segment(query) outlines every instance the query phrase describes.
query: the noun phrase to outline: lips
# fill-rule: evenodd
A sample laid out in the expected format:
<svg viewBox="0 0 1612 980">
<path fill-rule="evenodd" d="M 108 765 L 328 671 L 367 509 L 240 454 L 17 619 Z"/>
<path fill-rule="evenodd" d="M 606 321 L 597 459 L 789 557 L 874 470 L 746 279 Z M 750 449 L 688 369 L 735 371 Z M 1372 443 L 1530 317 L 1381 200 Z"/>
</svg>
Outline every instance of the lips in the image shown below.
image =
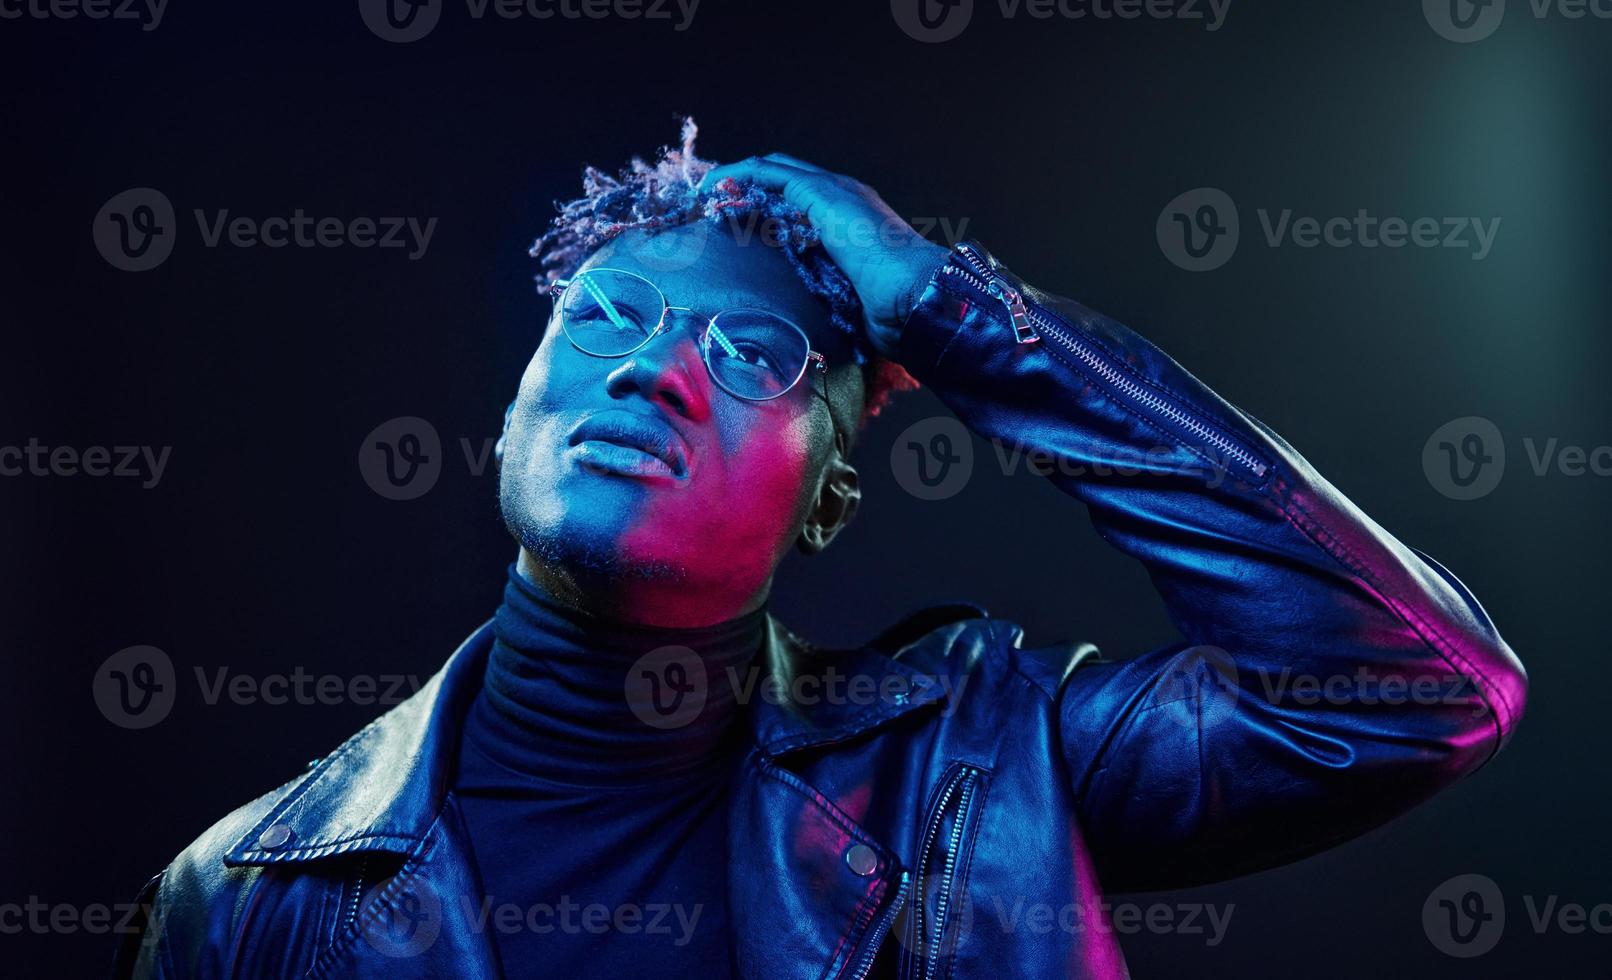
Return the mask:
<svg viewBox="0 0 1612 980">
<path fill-rule="evenodd" d="M 623 411 L 609 411 L 587 418 L 572 431 L 567 441 L 569 446 L 576 447 L 589 464 L 614 472 L 642 476 L 665 475 L 682 481 L 689 474 L 688 455 L 678 434 L 662 421 Z"/>
</svg>

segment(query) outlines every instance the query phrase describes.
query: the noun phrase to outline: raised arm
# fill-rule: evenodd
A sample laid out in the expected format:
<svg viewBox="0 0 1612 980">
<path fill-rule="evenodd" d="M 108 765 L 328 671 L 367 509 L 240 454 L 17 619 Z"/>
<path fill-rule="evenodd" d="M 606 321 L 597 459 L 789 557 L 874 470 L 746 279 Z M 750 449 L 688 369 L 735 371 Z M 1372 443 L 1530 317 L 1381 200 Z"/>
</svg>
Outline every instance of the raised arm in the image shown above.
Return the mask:
<svg viewBox="0 0 1612 980">
<path fill-rule="evenodd" d="M 1429 797 L 1489 759 L 1511 734 L 1524 707 L 1526 674 L 1473 596 L 1441 566 L 1406 547 L 1349 502 L 1276 434 L 1223 400 L 1147 341 L 1105 317 L 1022 284 L 981 249 L 965 244 L 956 249 L 922 294 L 900 340 L 901 361 L 979 434 L 1058 458 L 1051 480 L 1086 505 L 1103 539 L 1145 565 L 1184 640 L 1127 661 L 1089 663 L 1068 675 L 1061 697 L 1062 740 L 1089 841 L 1109 889 L 1175 887 L 1252 871 L 1302 856 L 1361 833 Z"/>
<path fill-rule="evenodd" d="M 978 435 L 1059 460 L 1049 479 L 1086 505 L 1104 540 L 1145 564 L 1181 635 L 1181 641 L 1124 662 L 1088 662 L 1066 675 L 1060 697 L 1061 737 L 1083 827 L 1108 889 L 1178 887 L 1268 867 L 1347 839 L 1424 800 L 1487 761 L 1510 736 L 1523 710 L 1527 676 L 1473 596 L 1441 566 L 1401 544 L 1341 495 L 1275 433 L 1222 399 L 1153 345 L 1110 319 L 1026 285 L 977 245 L 945 251 L 886 234 L 875 247 L 829 238 L 824 242 L 866 301 L 870 338 L 933 391 Z M 779 186 L 816 221 L 890 220 L 893 216 L 870 188 L 776 155 L 713 172 Z"/>
</svg>

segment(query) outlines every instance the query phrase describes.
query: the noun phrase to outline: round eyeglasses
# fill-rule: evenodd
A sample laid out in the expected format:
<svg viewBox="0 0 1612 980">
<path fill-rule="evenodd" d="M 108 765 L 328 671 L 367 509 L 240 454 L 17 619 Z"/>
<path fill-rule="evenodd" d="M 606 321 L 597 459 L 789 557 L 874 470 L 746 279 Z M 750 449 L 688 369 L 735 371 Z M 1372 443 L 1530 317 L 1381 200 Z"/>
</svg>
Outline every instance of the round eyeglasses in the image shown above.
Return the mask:
<svg viewBox="0 0 1612 980">
<path fill-rule="evenodd" d="M 824 356 L 810 349 L 809 340 L 802 328 L 774 313 L 759 309 L 737 308 L 719 312 L 708 320 L 699 340 L 702 357 L 713 380 L 728 393 L 745 400 L 764 401 L 782 396 L 796 385 L 810 367 L 826 373 Z M 660 289 L 642 276 L 619 270 L 598 267 L 555 282 L 553 290 L 566 338 L 580 351 L 597 357 L 622 357 L 639 350 L 666 327 L 669 311 L 694 312 L 669 305 Z"/>
<path fill-rule="evenodd" d="M 749 401 L 768 401 L 782 396 L 798 384 L 809 368 L 826 378 L 827 366 L 823 355 L 811 349 L 807 334 L 794 323 L 764 309 L 734 308 L 718 312 L 707 321 L 699 339 L 702 358 L 713 381 L 732 396 Z M 634 273 L 610 268 L 594 268 L 554 282 L 551 291 L 565 336 L 579 352 L 606 358 L 624 357 L 640 349 L 665 329 L 673 310 L 693 314 L 689 308 L 671 306 L 657 285 Z M 844 453 L 845 440 L 829 406 L 836 446 Z M 810 386 L 828 405 L 827 396 Z"/>
</svg>

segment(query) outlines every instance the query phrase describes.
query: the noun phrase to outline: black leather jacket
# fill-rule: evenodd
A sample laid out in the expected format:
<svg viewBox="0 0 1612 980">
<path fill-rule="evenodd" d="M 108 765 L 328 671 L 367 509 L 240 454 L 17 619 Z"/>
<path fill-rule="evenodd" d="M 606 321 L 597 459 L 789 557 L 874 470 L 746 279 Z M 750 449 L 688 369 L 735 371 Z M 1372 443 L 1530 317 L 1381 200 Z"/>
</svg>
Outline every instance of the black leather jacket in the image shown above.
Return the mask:
<svg viewBox="0 0 1612 980">
<path fill-rule="evenodd" d="M 753 704 L 753 743 L 731 797 L 729 892 L 733 951 L 742 975 L 759 978 L 1120 976 L 1126 968 L 1111 931 L 1097 927 L 1102 892 L 1185 886 L 1288 862 L 1354 836 L 1410 808 L 1484 764 L 1510 736 L 1523 710 L 1526 675 L 1472 595 L 1441 566 L 1401 544 L 1352 505 L 1273 432 L 1215 395 L 1159 350 L 1113 321 L 1023 285 L 980 248 L 960 245 L 930 283 L 902 338 L 901 362 L 978 434 L 1060 458 L 1054 482 L 1088 507 L 1104 539 L 1146 565 L 1184 639 L 1126 662 L 1107 662 L 1084 644 L 1024 649 L 1018 627 L 966 606 L 925 611 L 858 651 L 815 650 L 772 622 L 764 666 L 782 680 L 826 673 L 903 679 L 888 697 Z M 174 977 L 497 977 L 491 941 L 456 896 L 478 894 L 464 828 L 449 788 L 459 722 L 479 683 L 491 636 L 483 626 L 417 696 L 381 717 L 298 778 L 224 818 L 146 887 L 155 911 L 119 959 L 119 975 Z M 1070 928 L 1033 929 L 1001 910 L 1047 906 Z"/>
</svg>

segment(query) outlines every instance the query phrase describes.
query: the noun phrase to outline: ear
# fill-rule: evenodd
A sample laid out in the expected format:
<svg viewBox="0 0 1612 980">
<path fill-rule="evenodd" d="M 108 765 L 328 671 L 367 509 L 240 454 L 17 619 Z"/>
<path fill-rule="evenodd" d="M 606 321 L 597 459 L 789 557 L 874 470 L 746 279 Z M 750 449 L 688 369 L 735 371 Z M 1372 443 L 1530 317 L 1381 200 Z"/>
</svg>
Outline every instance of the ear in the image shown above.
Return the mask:
<svg viewBox="0 0 1612 980">
<path fill-rule="evenodd" d="M 816 500 L 808 513 L 796 546 L 799 551 L 809 555 L 818 553 L 825 549 L 839 532 L 851 522 L 858 508 L 861 496 L 858 471 L 836 451 L 826 465 Z"/>
<path fill-rule="evenodd" d="M 501 433 L 495 444 L 493 451 L 496 466 L 501 469 L 504 457 L 505 444 L 509 431 L 510 424 L 516 404 L 512 401 L 505 410 Z"/>
</svg>

